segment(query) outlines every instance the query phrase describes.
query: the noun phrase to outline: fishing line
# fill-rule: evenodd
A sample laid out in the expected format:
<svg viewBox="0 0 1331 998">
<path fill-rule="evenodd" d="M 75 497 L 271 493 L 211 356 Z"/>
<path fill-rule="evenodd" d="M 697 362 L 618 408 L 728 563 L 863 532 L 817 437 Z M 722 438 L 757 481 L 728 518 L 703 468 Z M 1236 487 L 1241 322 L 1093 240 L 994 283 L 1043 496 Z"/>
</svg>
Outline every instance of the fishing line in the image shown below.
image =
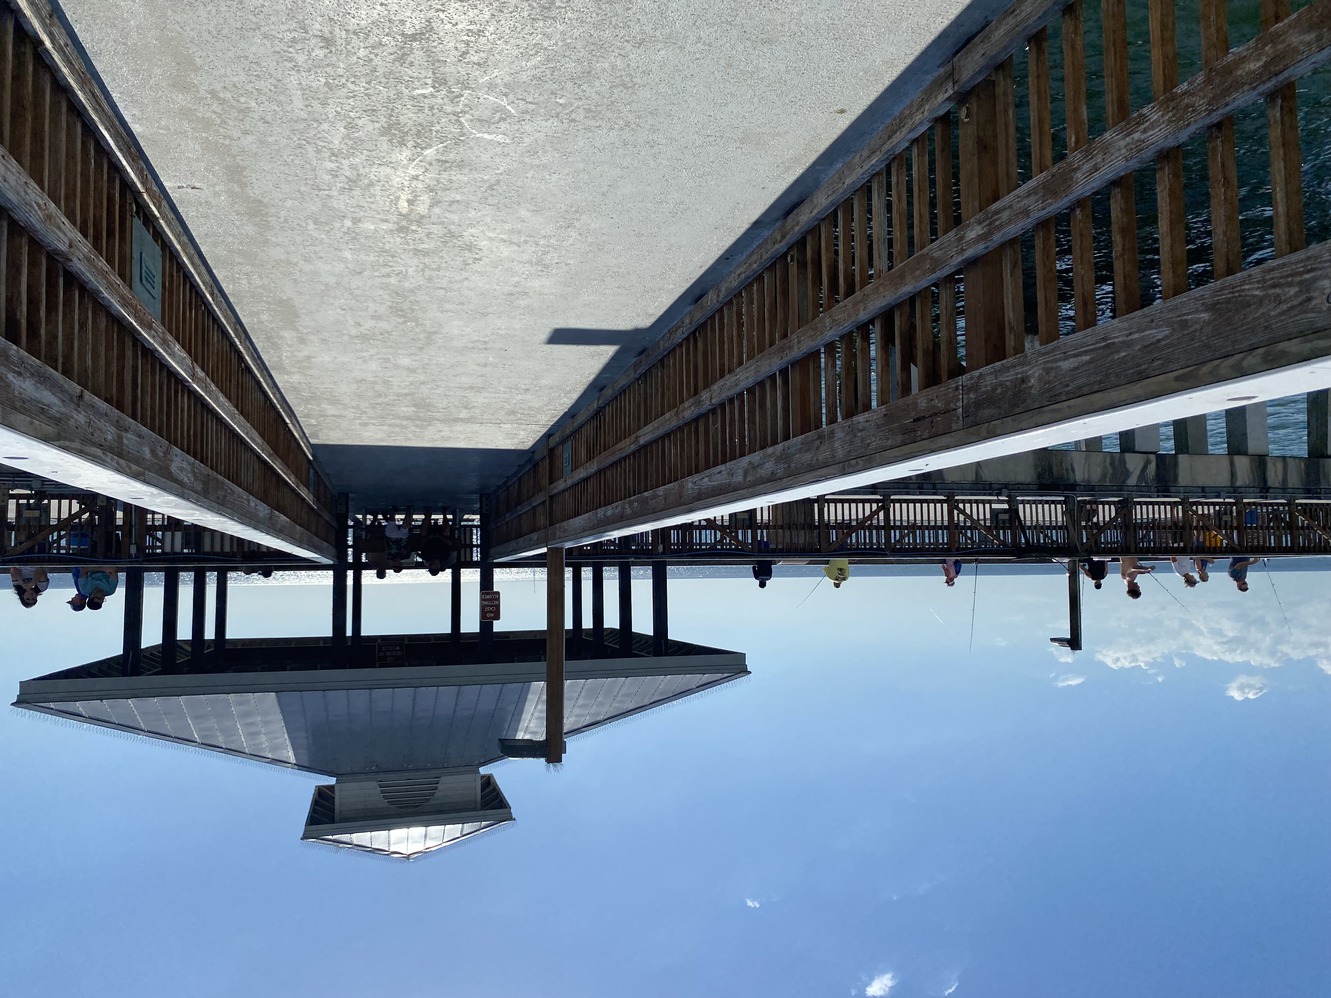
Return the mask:
<svg viewBox="0 0 1331 998">
<path fill-rule="evenodd" d="M 980 562 L 976 561 L 975 566 L 973 592 L 971 624 L 970 629 L 970 637 L 968 645 L 968 655 L 972 652 L 975 623 L 976 609 L 976 603 L 978 591 L 978 581 Z"/>
<path fill-rule="evenodd" d="M 801 602 L 797 605 L 797 609 L 803 606 L 813 594 L 826 578 L 825 574 L 815 585 Z"/>
<path fill-rule="evenodd" d="M 1288 631 L 1293 636 L 1292 628 L 1283 607 L 1283 603 L 1275 586 L 1274 581 L 1269 569 L 1269 559 L 1263 559 L 1263 563 L 1267 578 L 1270 584 Z"/>
</svg>

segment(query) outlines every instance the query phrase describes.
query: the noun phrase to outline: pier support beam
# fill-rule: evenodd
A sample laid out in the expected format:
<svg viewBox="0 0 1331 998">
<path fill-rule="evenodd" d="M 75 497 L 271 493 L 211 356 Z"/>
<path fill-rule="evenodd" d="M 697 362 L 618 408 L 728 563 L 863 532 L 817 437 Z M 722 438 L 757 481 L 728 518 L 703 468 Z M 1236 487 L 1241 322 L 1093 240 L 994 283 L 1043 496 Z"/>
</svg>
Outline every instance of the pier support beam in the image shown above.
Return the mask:
<svg viewBox="0 0 1331 998">
<path fill-rule="evenodd" d="M 654 560 L 651 565 L 653 631 L 652 632 L 652 655 L 659 657 L 665 655 L 668 639 L 667 565 L 664 560 Z"/>
<path fill-rule="evenodd" d="M 177 672 L 178 652 L 178 627 L 180 580 L 180 569 L 171 568 L 164 571 L 161 647 L 160 652 L 162 674 L 171 674 Z"/>
<path fill-rule="evenodd" d="M 1232 455 L 1269 455 L 1268 414 L 1265 402 L 1225 410 L 1225 418 L 1227 445 L 1227 452 Z"/>
<path fill-rule="evenodd" d="M 347 642 L 348 576 L 348 566 L 344 563 L 335 567 L 332 572 L 331 636 L 334 649 L 345 649 Z"/>
<path fill-rule="evenodd" d="M 1159 424 L 1153 424 L 1121 432 L 1118 436 L 1120 453 L 1159 453 L 1161 445 L 1160 441 L 1161 437 Z"/>
<path fill-rule="evenodd" d="M 363 570 L 360 546 L 359 532 L 353 543 L 352 556 L 351 603 L 351 643 L 353 647 L 359 647 L 362 643 L 363 607 Z"/>
<path fill-rule="evenodd" d="M 569 655 L 576 659 L 582 657 L 583 632 L 584 626 L 582 571 L 581 564 L 573 564 L 569 566 L 570 582 L 570 614 Z"/>
<path fill-rule="evenodd" d="M 226 657 L 228 604 L 228 579 L 226 570 L 219 570 L 216 574 L 216 586 L 214 616 L 214 653 L 215 665 L 220 666 Z"/>
<path fill-rule="evenodd" d="M 142 568 L 130 568 L 124 571 L 124 605 L 122 674 L 126 676 L 140 675 L 142 671 L 142 635 L 144 592 L 144 572 Z"/>
<path fill-rule="evenodd" d="M 632 567 L 630 562 L 624 561 L 617 566 L 618 574 L 618 607 L 619 651 L 620 655 L 626 657 L 632 653 L 633 643 L 633 622 L 631 577 Z"/>
<path fill-rule="evenodd" d="M 1069 627 L 1068 638 L 1050 638 L 1051 642 L 1066 647 L 1075 652 L 1082 650 L 1082 612 L 1080 570 L 1078 559 L 1068 559 L 1068 587 Z"/>
<path fill-rule="evenodd" d="M 462 592 L 461 565 L 460 561 L 452 567 L 450 582 L 450 642 L 455 652 L 461 647 L 462 629 Z"/>
<path fill-rule="evenodd" d="M 546 718 L 546 763 L 555 764 L 562 762 L 564 748 L 565 664 L 565 553 L 563 548 L 553 547 L 548 550 L 546 570 L 547 579 Z"/>
<path fill-rule="evenodd" d="M 604 608 L 605 597 L 604 588 L 604 563 L 597 562 L 591 565 L 592 640 L 593 658 L 604 658 L 606 654 Z"/>
<path fill-rule="evenodd" d="M 1307 457 L 1331 457 L 1331 391 L 1321 390 L 1307 394 Z"/>
<path fill-rule="evenodd" d="M 347 643 L 348 579 L 349 559 L 347 540 L 348 509 L 348 497 L 345 493 L 336 496 L 336 525 L 335 558 L 332 576 L 332 616 L 331 641 L 335 658 L 343 665 Z"/>
<path fill-rule="evenodd" d="M 200 671 L 203 665 L 205 644 L 206 606 L 206 572 L 201 570 L 193 571 L 192 591 L 191 641 L 189 665 L 190 671 Z"/>
<path fill-rule="evenodd" d="M 1209 447 L 1206 417 L 1202 415 L 1196 415 L 1172 421 L 1175 454 L 1205 455 L 1209 453 Z"/>
</svg>

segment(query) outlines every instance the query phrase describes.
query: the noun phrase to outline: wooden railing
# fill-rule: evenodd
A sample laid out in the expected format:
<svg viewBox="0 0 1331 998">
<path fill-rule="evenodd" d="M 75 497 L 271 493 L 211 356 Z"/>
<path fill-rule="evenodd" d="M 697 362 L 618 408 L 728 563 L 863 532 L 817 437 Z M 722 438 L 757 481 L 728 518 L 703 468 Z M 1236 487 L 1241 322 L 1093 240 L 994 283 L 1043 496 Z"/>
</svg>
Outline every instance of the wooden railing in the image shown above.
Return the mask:
<svg viewBox="0 0 1331 998">
<path fill-rule="evenodd" d="M 505 556 L 666 520 L 710 500 L 755 494 L 754 478 L 770 477 L 772 492 L 798 470 L 808 485 L 834 457 L 849 468 L 861 443 L 835 431 L 842 424 L 896 430 L 960 411 L 966 383 L 980 385 L 976 408 L 1001 413 L 1031 406 L 1033 365 L 1000 379 L 980 374 L 995 363 L 1060 345 L 1060 340 L 1099 325 L 1123 332 L 1123 342 L 1154 344 L 1159 360 L 1135 346 L 1122 356 L 1078 357 L 1077 374 L 1115 368 L 1138 383 L 1206 356 L 1217 361 L 1265 346 L 1261 281 L 1238 275 L 1261 263 L 1283 306 L 1299 312 L 1296 334 L 1325 323 L 1325 304 L 1302 295 L 1331 258 L 1306 243 L 1325 239 L 1325 207 L 1309 232 L 1301 172 L 1298 84 L 1331 58 L 1331 1 L 1314 0 L 1293 11 L 1288 0 L 1175 5 L 1173 0 L 1018 0 L 973 40 L 884 129 L 587 408 L 549 436 L 532 461 L 494 496 L 496 548 Z M 954 382 L 962 386 L 933 408 L 906 402 Z M 1246 17 L 1253 36 L 1231 51 L 1228 23 Z M 1183 297 L 1147 319 L 1129 319 L 1146 305 Z M 1179 326 L 1173 341 L 1160 345 L 1156 328 Z M 1236 156 L 1236 127 L 1247 144 L 1242 161 Z M 1308 102 L 1325 115 L 1326 97 Z"/>
<path fill-rule="evenodd" d="M 1202 500 L 1161 497 L 1114 500 L 1080 499 L 1071 495 L 991 497 L 941 496 L 833 496 L 712 518 L 570 549 L 567 556 L 573 562 L 667 560 L 674 564 L 749 563 L 759 560 L 820 560 L 844 556 L 863 561 L 928 560 L 952 555 L 999 560 L 1126 556 L 1331 556 L 1331 500 Z"/>
<path fill-rule="evenodd" d="M 324 541 L 333 539 L 331 491 L 315 467 L 308 440 L 162 191 L 46 3 L 17 0 L 0 10 L 0 271 L 3 288 L 5 340 L 124 415 Z M 160 319 L 135 295 L 132 250 L 134 224 L 142 225 L 161 252 Z"/>
<path fill-rule="evenodd" d="M 38 494 L 0 489 L 0 566 L 33 565 L 49 568 L 97 563 L 121 567 L 137 565 L 147 568 L 306 565 L 304 561 L 281 551 L 145 509 L 129 507 L 100 495 L 75 493 L 49 497 Z"/>
</svg>

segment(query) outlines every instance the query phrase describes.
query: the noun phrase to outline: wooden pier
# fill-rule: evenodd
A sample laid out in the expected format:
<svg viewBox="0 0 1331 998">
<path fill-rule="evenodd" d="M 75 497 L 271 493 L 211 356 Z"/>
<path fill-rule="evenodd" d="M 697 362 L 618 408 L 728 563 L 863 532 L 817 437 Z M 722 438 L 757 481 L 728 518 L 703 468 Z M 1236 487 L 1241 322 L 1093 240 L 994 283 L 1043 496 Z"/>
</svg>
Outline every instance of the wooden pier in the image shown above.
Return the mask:
<svg viewBox="0 0 1331 998">
<path fill-rule="evenodd" d="M 1177 9 L 1171 0 L 1017 0 L 962 46 L 907 104 L 586 406 L 545 433 L 522 468 L 458 519 L 462 568 L 562 556 L 570 563 L 787 557 L 926 558 L 952 552 L 999 559 L 1233 550 L 1278 554 L 1326 554 L 1321 492 L 1331 481 L 1331 245 L 1304 195 L 1300 92 L 1331 60 L 1331 0 L 1261 0 L 1259 25 L 1230 41 L 1240 5 L 1213 0 Z M 43 0 L 13 0 L 0 7 L 0 462 L 90 498 L 105 559 L 186 568 L 210 559 L 365 566 L 368 508 L 325 479 L 298 418 L 65 21 Z M 1307 457 L 1268 454 L 1265 401 L 1306 392 Z M 5 536 L 9 560 L 87 556 L 67 544 L 84 534 L 57 515 L 46 538 Z M 1226 455 L 1207 455 L 1205 414 L 1226 411 Z M 1130 455 L 1097 454 L 1111 432 Z M 1160 454 L 1160 425 L 1169 426 L 1175 454 Z M 1254 217 L 1264 226 L 1257 251 L 1247 251 Z M 1082 450 L 1064 458 L 1046 448 L 1075 441 Z"/>
</svg>

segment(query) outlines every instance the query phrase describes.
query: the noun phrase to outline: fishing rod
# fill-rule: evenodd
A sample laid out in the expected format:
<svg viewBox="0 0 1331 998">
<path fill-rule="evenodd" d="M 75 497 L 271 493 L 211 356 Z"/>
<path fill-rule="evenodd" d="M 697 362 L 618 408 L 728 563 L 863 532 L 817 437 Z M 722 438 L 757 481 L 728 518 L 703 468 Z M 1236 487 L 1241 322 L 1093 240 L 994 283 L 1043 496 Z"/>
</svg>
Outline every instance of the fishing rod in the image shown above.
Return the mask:
<svg viewBox="0 0 1331 998">
<path fill-rule="evenodd" d="M 1171 591 L 1152 573 L 1146 573 L 1151 578 L 1158 583 L 1161 587 L 1185 612 L 1190 617 L 1193 615 L 1186 605 Z"/>
<path fill-rule="evenodd" d="M 968 655 L 972 653 L 976 611 L 976 603 L 978 592 L 978 581 L 980 562 L 976 561 L 975 565 L 970 633 L 970 637 L 968 645 Z"/>
<path fill-rule="evenodd" d="M 1283 603 L 1279 595 L 1269 568 L 1269 559 L 1263 558 L 1263 564 L 1265 571 L 1288 631 L 1292 637 L 1293 632 L 1287 616 L 1283 607 Z"/>
<path fill-rule="evenodd" d="M 803 600 L 797 605 L 797 609 L 803 606 L 826 578 L 826 574 L 823 577 L 819 579 Z"/>
</svg>

